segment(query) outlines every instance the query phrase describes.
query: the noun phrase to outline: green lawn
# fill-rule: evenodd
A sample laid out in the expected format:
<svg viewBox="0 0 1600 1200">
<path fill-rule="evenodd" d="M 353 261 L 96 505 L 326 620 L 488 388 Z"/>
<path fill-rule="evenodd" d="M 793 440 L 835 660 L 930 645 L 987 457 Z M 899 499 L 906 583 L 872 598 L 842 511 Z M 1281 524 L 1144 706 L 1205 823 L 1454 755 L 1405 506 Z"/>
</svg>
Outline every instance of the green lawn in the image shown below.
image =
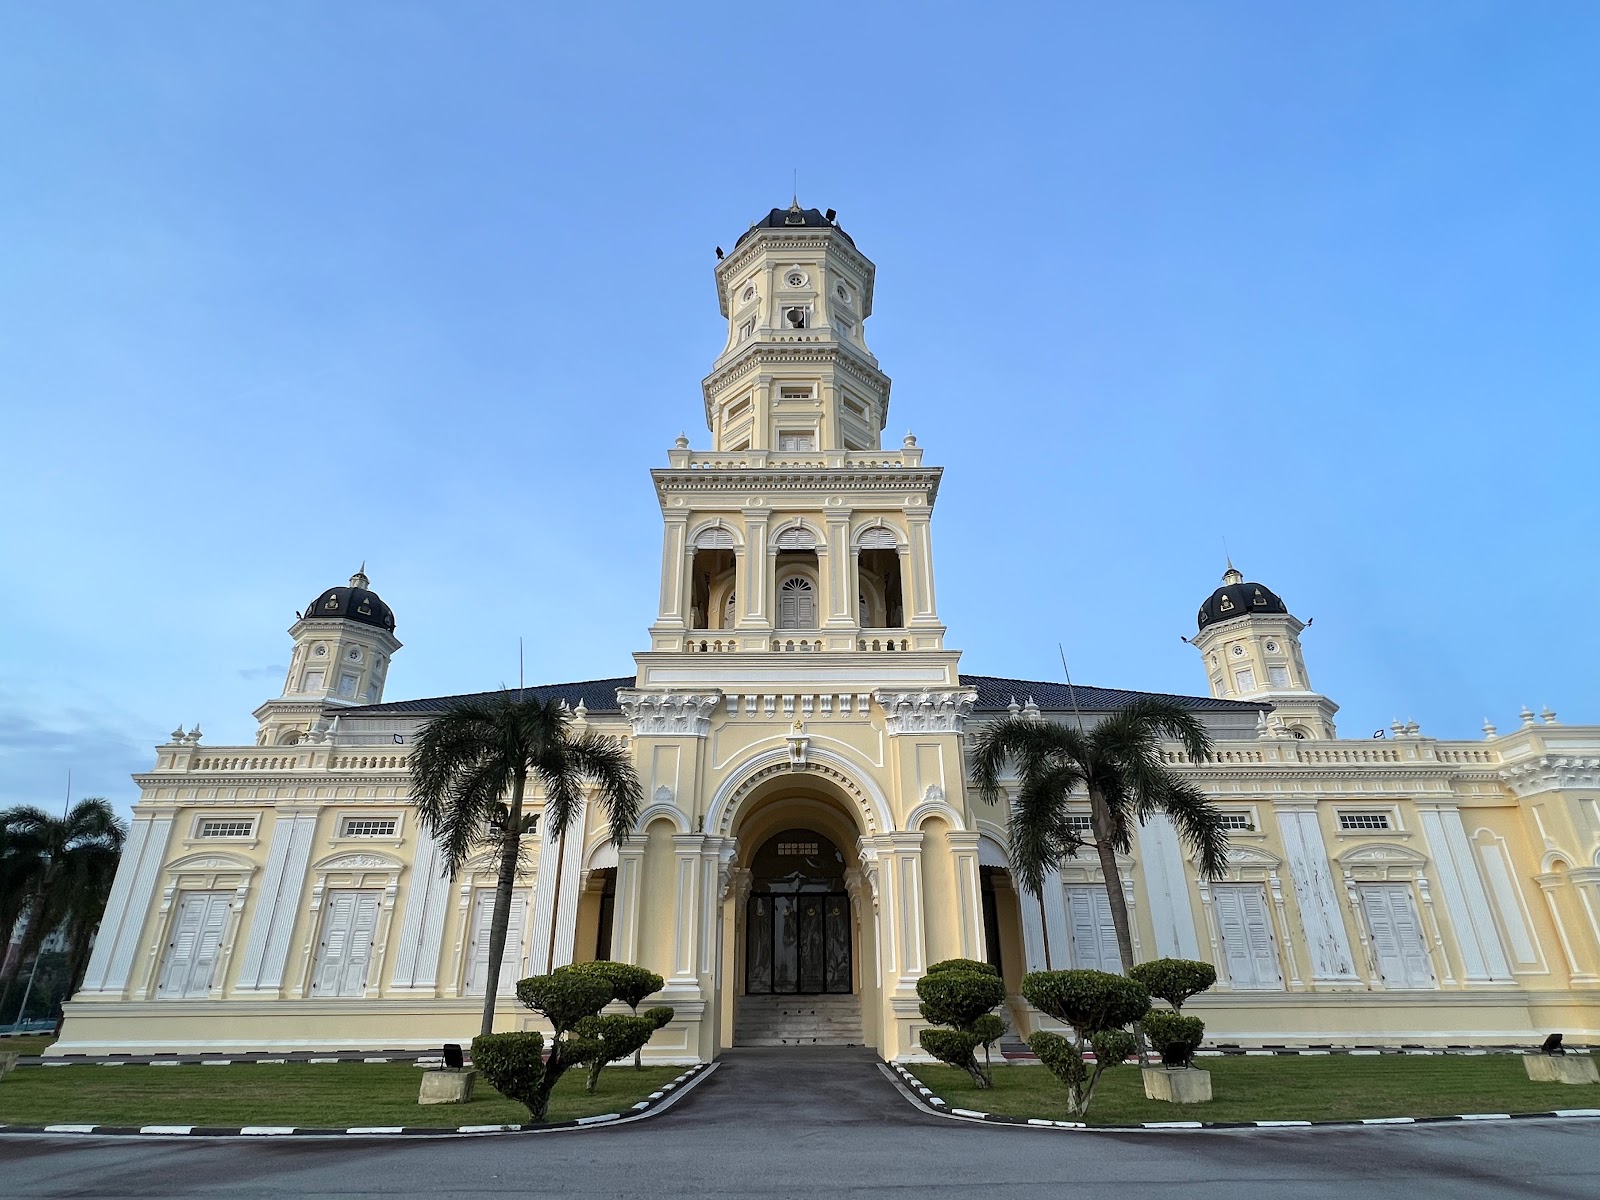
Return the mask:
<svg viewBox="0 0 1600 1200">
<path fill-rule="evenodd" d="M 57 1039 L 53 1033 L 0 1038 L 0 1052 L 15 1052 L 27 1056 L 40 1054 Z"/>
<path fill-rule="evenodd" d="M 1531 1112 L 1570 1108 L 1600 1108 L 1600 1086 L 1576 1086 L 1530 1082 L 1517 1055 L 1439 1056 L 1228 1057 L 1199 1059 L 1197 1065 L 1212 1072 L 1213 1102 L 1182 1106 L 1145 1099 L 1138 1065 L 1115 1067 L 1102 1077 L 1089 1112 L 1090 1124 L 1127 1124 L 1151 1121 L 1337 1120 L 1376 1117 Z M 996 1067 L 994 1089 L 978 1090 L 966 1073 L 944 1065 L 918 1065 L 910 1070 L 950 1106 L 1024 1118 L 1066 1119 L 1065 1090 L 1043 1066 L 1013 1064 Z"/>
<path fill-rule="evenodd" d="M 226 1126 L 249 1125 L 342 1128 L 357 1126 L 438 1126 L 526 1123 L 528 1110 L 496 1093 L 479 1075 L 474 1102 L 464 1105 L 419 1106 L 417 1100 L 422 1071 L 408 1064 L 315 1064 L 152 1067 L 146 1065 L 41 1067 L 19 1068 L 0 1082 L 0 1123 L 29 1125 L 88 1123 L 114 1126 L 167 1125 Z M 551 1098 L 549 1121 L 623 1111 L 684 1071 L 682 1067 L 648 1067 L 636 1073 L 630 1064 L 604 1070 L 595 1096 L 584 1092 L 586 1071 L 574 1069 L 562 1078 Z"/>
</svg>

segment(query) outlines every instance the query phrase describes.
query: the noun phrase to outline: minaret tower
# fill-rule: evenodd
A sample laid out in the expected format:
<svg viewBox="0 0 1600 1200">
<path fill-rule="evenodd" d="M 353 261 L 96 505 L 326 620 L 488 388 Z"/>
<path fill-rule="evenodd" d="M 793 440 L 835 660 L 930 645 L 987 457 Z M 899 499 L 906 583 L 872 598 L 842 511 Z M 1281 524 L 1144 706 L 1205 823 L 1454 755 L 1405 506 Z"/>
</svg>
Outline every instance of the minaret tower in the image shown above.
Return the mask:
<svg viewBox="0 0 1600 1200">
<path fill-rule="evenodd" d="M 720 309 L 728 322 L 727 340 L 702 388 L 711 450 L 694 451 L 684 436 L 669 453 L 670 468 L 653 472 L 666 526 L 659 610 L 651 629 L 651 662 L 660 655 L 945 654 L 934 597 L 930 521 L 941 471 L 922 465 L 922 452 L 910 434 L 892 451 L 881 448 L 891 385 L 864 341 L 864 323 L 872 312 L 875 269 L 829 212 L 803 208 L 796 202 L 755 222 L 719 260 L 715 273 Z"/>
<path fill-rule="evenodd" d="M 1305 624 L 1289 613 L 1282 599 L 1264 585 L 1246 581 L 1230 560 L 1221 585 L 1198 610 L 1198 634 L 1190 640 L 1205 661 L 1212 695 L 1217 698 L 1262 701 L 1272 704 L 1271 727 L 1300 738 L 1331 739 L 1337 736 L 1333 718 L 1339 706 L 1312 690 L 1298 638 Z"/>
<path fill-rule="evenodd" d="M 401 644 L 394 636 L 395 620 L 391 609 L 371 589 L 363 565 L 344 587 L 329 588 L 314 598 L 289 631 L 295 645 L 281 696 L 261 705 L 254 714 L 260 723 L 258 745 L 294 744 L 315 726 L 325 709 L 381 702 L 388 663 Z"/>
</svg>

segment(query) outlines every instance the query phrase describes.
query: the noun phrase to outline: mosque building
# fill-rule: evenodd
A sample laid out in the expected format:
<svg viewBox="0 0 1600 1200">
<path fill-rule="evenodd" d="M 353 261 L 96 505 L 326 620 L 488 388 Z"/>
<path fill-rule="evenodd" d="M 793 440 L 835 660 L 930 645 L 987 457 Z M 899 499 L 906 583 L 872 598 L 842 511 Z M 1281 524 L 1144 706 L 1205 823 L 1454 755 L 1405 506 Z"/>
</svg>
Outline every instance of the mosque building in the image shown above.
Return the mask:
<svg viewBox="0 0 1600 1200">
<path fill-rule="evenodd" d="M 1024 972 L 1049 967 L 1119 968 L 1103 876 L 1093 853 L 1072 858 L 1036 898 L 1011 882 L 1004 806 L 985 805 L 967 784 L 964 736 L 1008 714 L 1091 721 L 1141 693 L 962 673 L 939 616 L 931 520 L 942 474 L 912 437 L 883 447 L 891 384 L 865 342 L 876 270 L 832 214 L 793 204 L 754 223 L 715 267 L 726 341 L 702 387 L 710 450 L 680 438 L 654 476 L 664 542 L 656 615 L 627 675 L 527 689 L 566 702 L 576 728 L 612 737 L 629 750 L 646 794 L 635 831 L 618 847 L 594 813 L 561 839 L 533 837 L 534 869 L 518 884 L 501 978 L 485 977 L 495 865 L 486 853 L 449 878 L 410 801 L 410 758 L 420 726 L 461 697 L 385 701 L 387 674 L 400 647 L 395 616 L 363 572 L 314 596 L 289 630 L 294 649 L 281 694 L 260 705 L 255 745 L 215 746 L 180 728 L 155 752 L 85 980 L 52 1053 L 434 1047 L 475 1033 L 486 987 L 500 990 L 499 1029 L 536 1027 L 511 993 L 516 979 L 598 956 L 641 963 L 660 973 L 676 1016 L 646 1052 L 660 1062 L 702 1062 L 737 1044 L 863 1042 L 889 1059 L 919 1056 L 917 980 L 931 962 L 957 956 L 987 959 L 1003 971 L 1012 1026 L 1024 1033 L 1040 1024 L 1018 993 Z M 1536 1042 L 1550 1031 L 1600 1039 L 1600 726 L 1564 726 L 1550 710 L 1474 741 L 1437 741 L 1407 723 L 1380 740 L 1339 738 L 1335 702 L 1315 690 L 1288 605 L 1229 566 L 1191 637 L 1209 694 L 1181 698 L 1217 739 L 1212 760 L 1167 759 L 1220 805 L 1233 843 L 1225 878 L 1201 879 L 1168 819 L 1151 819 L 1118 867 L 1138 957 L 1202 958 L 1217 965 L 1218 987 L 1190 1004 L 1214 1040 L 1247 1044 Z"/>
</svg>

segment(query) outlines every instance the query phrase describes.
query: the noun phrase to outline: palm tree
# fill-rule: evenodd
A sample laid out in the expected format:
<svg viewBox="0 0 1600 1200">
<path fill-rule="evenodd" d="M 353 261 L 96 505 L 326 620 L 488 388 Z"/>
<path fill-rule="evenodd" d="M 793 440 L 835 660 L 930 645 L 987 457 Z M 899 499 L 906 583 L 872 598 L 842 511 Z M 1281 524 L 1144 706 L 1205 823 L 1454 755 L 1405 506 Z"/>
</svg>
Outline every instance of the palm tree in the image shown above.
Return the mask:
<svg viewBox="0 0 1600 1200">
<path fill-rule="evenodd" d="M 481 1033 L 491 1034 L 515 878 L 522 872 L 522 838 L 530 826 L 523 813 L 526 786 L 531 778 L 542 788 L 544 837 L 560 838 L 582 811 L 584 786 L 590 785 L 607 818 L 616 845 L 633 829 L 643 792 L 627 753 L 610 739 L 590 731 L 574 738 L 569 732 L 570 714 L 559 700 L 520 699 L 520 691 L 460 704 L 431 719 L 420 732 L 414 757 L 415 801 L 422 822 L 440 844 L 448 874 L 452 877 L 475 851 L 486 846 L 498 850 L 500 862 L 491 924 Z"/>
<path fill-rule="evenodd" d="M 1229 842 L 1220 813 L 1199 788 L 1175 774 L 1161 759 L 1162 739 L 1178 742 L 1191 762 L 1209 758 L 1213 743 L 1203 724 L 1183 705 L 1165 698 L 1147 696 L 1114 711 L 1088 731 L 1032 717 L 1012 717 L 980 729 L 973 739 L 973 782 L 981 797 L 991 805 L 1000 799 L 999 774 L 1008 761 L 1015 761 L 1019 787 L 1009 815 L 1012 868 L 1023 887 L 1037 897 L 1042 894 L 1046 877 L 1085 844 L 1095 848 L 1102 870 L 1124 973 L 1134 965 L 1127 909 L 1115 856 L 1130 851 L 1134 827 L 1156 812 L 1166 812 L 1193 853 L 1202 876 L 1217 879 L 1226 871 Z M 1085 837 L 1068 819 L 1067 802 L 1082 789 L 1089 800 L 1092 837 Z"/>
<path fill-rule="evenodd" d="M 40 840 L 31 833 L 15 826 L 13 810 L 0 811 L 0 968 L 11 944 L 11 938 L 17 921 L 32 900 L 42 866 Z"/>
<path fill-rule="evenodd" d="M 87 946 L 102 909 L 127 831 L 126 823 L 117 817 L 110 802 L 102 798 L 82 798 L 60 818 L 34 806 L 19 806 L 4 813 L 5 839 L 19 858 L 14 865 L 17 878 L 27 878 L 28 895 L 22 906 L 26 922 L 17 953 L 0 966 L 0 990 L 9 988 L 23 961 L 36 954 L 46 937 L 66 919 L 79 941 L 75 949 L 86 958 Z M 24 860 L 31 855 L 34 867 L 29 871 Z M 69 957 L 73 956 L 74 944 L 69 942 Z"/>
</svg>

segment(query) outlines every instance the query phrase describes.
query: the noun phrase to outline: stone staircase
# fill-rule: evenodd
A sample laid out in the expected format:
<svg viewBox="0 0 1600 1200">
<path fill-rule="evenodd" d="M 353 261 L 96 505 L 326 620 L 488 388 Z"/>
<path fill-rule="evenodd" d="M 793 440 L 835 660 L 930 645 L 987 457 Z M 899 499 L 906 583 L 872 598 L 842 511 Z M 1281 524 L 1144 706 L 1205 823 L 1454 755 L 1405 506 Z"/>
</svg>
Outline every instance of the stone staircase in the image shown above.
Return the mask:
<svg viewBox="0 0 1600 1200">
<path fill-rule="evenodd" d="M 794 1046 L 798 1045 L 857 1046 L 864 1044 L 859 997 L 852 995 L 749 995 L 737 997 L 736 1003 L 734 1046 Z"/>
</svg>

